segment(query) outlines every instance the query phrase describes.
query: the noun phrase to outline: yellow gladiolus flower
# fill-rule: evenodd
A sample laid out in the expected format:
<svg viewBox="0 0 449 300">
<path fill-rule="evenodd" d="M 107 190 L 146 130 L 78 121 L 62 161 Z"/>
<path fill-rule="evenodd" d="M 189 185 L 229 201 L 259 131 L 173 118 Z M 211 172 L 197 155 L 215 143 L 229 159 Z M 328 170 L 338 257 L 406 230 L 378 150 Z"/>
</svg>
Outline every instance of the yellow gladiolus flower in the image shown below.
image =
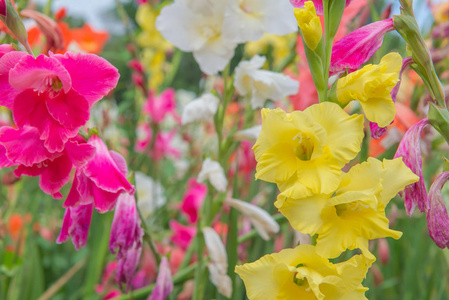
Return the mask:
<svg viewBox="0 0 449 300">
<path fill-rule="evenodd" d="M 235 270 L 243 280 L 247 291 L 247 295 L 250 300 L 274 299 L 293 300 L 299 299 L 306 300 L 324 299 L 329 300 L 336 299 L 352 299 L 356 300 L 365 299 L 364 292 L 368 289 L 361 286 L 361 282 L 365 276 L 370 262 L 361 255 L 357 255 L 345 262 L 333 264 L 327 259 L 317 254 L 315 247 L 311 245 L 301 245 L 293 249 L 285 249 L 277 253 L 266 255 L 255 262 L 237 266 Z"/>
<path fill-rule="evenodd" d="M 313 50 L 315 50 L 318 44 L 322 38 L 322 29 L 321 25 L 320 20 L 316 13 L 315 7 L 312 1 L 308 1 L 304 3 L 304 8 L 294 8 L 294 14 L 297 20 L 298 25 L 302 31 L 302 35 L 307 46 Z"/>
<path fill-rule="evenodd" d="M 389 229 L 389 222 L 385 215 L 385 208 L 391 199 L 408 185 L 418 181 L 418 177 L 403 163 L 401 158 L 380 161 L 370 157 L 367 162 L 362 163 L 351 168 L 348 173 L 343 174 L 339 187 L 332 193 L 314 195 L 302 198 L 293 198 L 281 194 L 275 204 L 283 215 L 288 219 L 292 227 L 302 232 L 313 235 L 318 233 L 317 244 L 317 250 L 320 255 L 333 258 L 338 256 L 347 249 L 361 249 L 364 255 L 373 258 L 368 249 L 368 240 L 385 237 L 400 238 L 402 233 Z"/>
<path fill-rule="evenodd" d="M 339 101 L 344 105 L 348 104 L 351 100 L 358 100 L 362 107 L 368 120 L 376 123 L 381 127 L 385 127 L 390 124 L 393 120 L 396 112 L 394 103 L 391 97 L 390 93 L 399 80 L 399 74 L 402 64 L 402 57 L 397 53 L 389 53 L 383 57 L 378 65 L 367 65 L 361 69 L 350 74 L 338 80 L 337 85 L 337 96 Z"/>
<path fill-rule="evenodd" d="M 262 128 L 258 139 L 253 147 L 256 159 L 258 163 L 256 169 L 256 178 L 271 182 L 277 183 L 282 191 L 287 189 L 293 182 L 297 188 L 294 192 L 309 195 L 313 193 L 329 193 L 337 188 L 342 167 L 357 155 L 360 150 L 360 146 L 363 136 L 363 117 L 359 115 L 350 116 L 335 103 L 326 102 L 319 104 L 313 105 L 302 111 L 295 111 L 289 114 L 278 108 L 273 110 L 267 109 L 262 109 Z M 301 190 L 297 190 L 300 184 Z"/>
</svg>

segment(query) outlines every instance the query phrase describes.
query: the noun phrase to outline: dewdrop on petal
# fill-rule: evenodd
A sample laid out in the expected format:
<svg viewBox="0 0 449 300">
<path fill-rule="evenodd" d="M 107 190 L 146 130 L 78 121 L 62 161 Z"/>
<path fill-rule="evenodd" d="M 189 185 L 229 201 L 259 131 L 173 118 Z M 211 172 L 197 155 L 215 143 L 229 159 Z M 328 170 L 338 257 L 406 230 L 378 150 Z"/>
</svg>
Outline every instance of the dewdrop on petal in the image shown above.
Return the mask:
<svg viewBox="0 0 449 300">
<path fill-rule="evenodd" d="M 225 192 L 228 184 L 225 174 L 223 169 L 219 163 L 208 158 L 202 163 L 202 168 L 198 176 L 198 182 L 203 182 L 208 179 L 212 185 L 217 191 L 221 192 Z"/>
</svg>

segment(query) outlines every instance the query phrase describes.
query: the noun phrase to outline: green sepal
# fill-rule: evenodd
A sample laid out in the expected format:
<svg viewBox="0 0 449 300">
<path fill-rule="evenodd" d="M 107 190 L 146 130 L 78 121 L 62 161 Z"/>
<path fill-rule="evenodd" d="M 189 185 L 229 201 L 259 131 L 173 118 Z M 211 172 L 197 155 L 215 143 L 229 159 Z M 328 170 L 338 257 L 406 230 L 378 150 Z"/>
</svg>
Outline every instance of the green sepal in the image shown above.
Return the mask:
<svg viewBox="0 0 449 300">
<path fill-rule="evenodd" d="M 449 145 L 449 111 L 446 109 L 437 107 L 433 104 L 431 102 L 429 106 L 428 119 L 430 123 L 444 138 Z"/>
</svg>

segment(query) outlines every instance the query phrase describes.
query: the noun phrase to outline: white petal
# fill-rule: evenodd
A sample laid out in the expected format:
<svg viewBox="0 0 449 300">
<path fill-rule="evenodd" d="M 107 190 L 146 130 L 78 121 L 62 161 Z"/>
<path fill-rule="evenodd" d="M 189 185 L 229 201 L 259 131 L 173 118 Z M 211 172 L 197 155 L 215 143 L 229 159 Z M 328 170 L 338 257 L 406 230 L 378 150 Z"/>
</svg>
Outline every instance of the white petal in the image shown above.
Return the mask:
<svg viewBox="0 0 449 300">
<path fill-rule="evenodd" d="M 235 135 L 234 134 L 234 139 L 241 141 L 246 140 L 255 143 L 257 139 L 258 138 L 262 127 L 261 125 L 256 125 L 258 126 L 251 127 L 243 130 L 237 131 Z"/>
<path fill-rule="evenodd" d="M 185 124 L 197 121 L 207 121 L 213 118 L 216 112 L 218 107 L 219 100 L 214 94 L 208 93 L 203 95 L 199 98 L 188 103 L 185 107 L 182 114 L 182 124 Z"/>
<path fill-rule="evenodd" d="M 219 163 L 208 158 L 203 162 L 202 168 L 198 176 L 198 182 L 202 182 L 208 179 L 212 185 L 217 191 L 221 192 L 225 192 L 228 184 L 225 174 L 223 169 Z"/>
</svg>

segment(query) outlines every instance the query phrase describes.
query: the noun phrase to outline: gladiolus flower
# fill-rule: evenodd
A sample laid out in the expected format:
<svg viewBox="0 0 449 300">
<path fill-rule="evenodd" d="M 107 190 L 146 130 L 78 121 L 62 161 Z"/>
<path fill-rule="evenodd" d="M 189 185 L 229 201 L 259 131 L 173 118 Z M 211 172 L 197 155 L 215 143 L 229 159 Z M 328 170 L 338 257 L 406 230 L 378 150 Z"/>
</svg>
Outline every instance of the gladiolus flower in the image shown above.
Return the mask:
<svg viewBox="0 0 449 300">
<path fill-rule="evenodd" d="M 218 109 L 218 105 L 220 100 L 214 95 L 209 93 L 203 95 L 197 99 L 190 102 L 186 105 L 182 113 L 182 124 L 184 125 L 192 122 L 199 121 L 208 121 L 212 119 Z"/>
<path fill-rule="evenodd" d="M 438 176 L 432 185 L 429 191 L 428 200 L 429 204 L 429 208 L 427 212 L 427 219 L 429 234 L 434 241 L 437 246 L 443 249 L 445 248 L 449 248 L 449 219 L 447 211 L 441 190 L 446 182 L 449 178 L 449 172 L 444 172 Z"/>
<path fill-rule="evenodd" d="M 407 214 L 410 216 L 417 205 L 420 212 L 426 212 L 430 207 L 422 171 L 422 165 L 421 150 L 419 141 L 423 130 L 429 123 L 428 119 L 423 119 L 411 127 L 409 129 L 404 135 L 399 145 L 394 157 L 402 157 L 404 162 L 412 171 L 414 173 L 419 176 L 419 181 L 405 188 L 405 200 L 404 202 Z"/>
<path fill-rule="evenodd" d="M 361 283 L 366 275 L 369 261 L 362 255 L 356 255 L 347 261 L 336 264 L 332 264 L 328 259 L 319 255 L 313 245 L 301 245 L 293 249 L 285 249 L 277 253 L 266 255 L 255 262 L 237 266 L 235 270 L 243 280 L 247 291 L 247 295 L 250 300 L 269 299 L 302 299 L 306 300 L 325 299 L 343 299 L 351 293 L 352 298 L 348 297 L 347 299 L 365 299 L 364 294 L 367 289 L 362 287 Z"/>
<path fill-rule="evenodd" d="M 162 257 L 155 286 L 152 293 L 147 300 L 163 300 L 167 298 L 173 290 L 174 286 L 173 282 L 169 263 L 167 257 Z"/>
<path fill-rule="evenodd" d="M 336 42 L 332 48 L 332 52 L 330 70 L 331 75 L 345 71 L 347 68 L 350 73 L 357 70 L 360 66 L 369 60 L 372 56 L 382 45 L 384 35 L 388 32 L 394 30 L 393 21 L 392 19 L 387 19 L 375 22 L 374 22 L 364 26 L 354 31 Z"/>
<path fill-rule="evenodd" d="M 78 250 L 86 245 L 91 219 L 93 211 L 93 204 L 88 204 L 86 205 L 79 205 L 75 207 L 67 208 L 64 216 L 63 223 L 60 233 L 56 241 L 59 244 L 65 242 L 70 236 L 77 251 Z"/>
<path fill-rule="evenodd" d="M 217 191 L 221 192 L 225 192 L 228 184 L 225 174 L 223 169 L 219 163 L 208 158 L 203 161 L 202 168 L 198 176 L 198 181 L 201 182 L 205 181 L 206 179 L 209 180 L 212 185 Z"/>
<path fill-rule="evenodd" d="M 308 107 L 303 112 L 295 111 L 289 114 L 280 109 L 271 110 L 267 109 L 262 109 L 262 129 L 254 147 L 255 157 L 258 163 L 256 169 L 256 178 L 276 183 L 280 186 L 281 191 L 285 191 L 287 187 L 294 184 L 295 193 L 306 194 L 323 192 L 327 193 L 333 191 L 338 185 L 342 167 L 357 155 L 360 150 L 360 146 L 363 136 L 363 117 L 359 115 L 350 116 L 335 103 L 325 102 Z"/>
<path fill-rule="evenodd" d="M 187 215 L 190 223 L 196 223 L 198 217 L 198 213 L 203 203 L 207 193 L 207 186 L 203 184 L 199 183 L 194 179 L 192 177 L 187 184 L 188 188 L 186 192 L 183 197 L 183 201 L 181 207 L 182 211 Z"/>
<path fill-rule="evenodd" d="M 158 96 L 156 98 L 151 92 L 148 98 L 144 105 L 143 110 L 144 113 L 148 113 L 151 117 L 151 120 L 156 123 L 161 123 L 164 119 L 166 115 L 171 115 L 176 119 L 174 120 L 179 120 L 179 117 L 176 112 L 176 107 L 175 90 L 170 88 L 164 91 Z"/>
<path fill-rule="evenodd" d="M 118 262 L 117 269 L 117 280 L 121 283 L 126 283 L 128 289 L 131 282 L 140 257 L 142 245 L 142 240 L 144 233 L 140 226 L 140 221 L 137 210 L 134 196 L 130 195 L 126 193 L 122 193 L 118 198 L 111 229 L 109 248 L 112 254 L 117 253 L 117 258 Z"/>
<path fill-rule="evenodd" d="M 171 238 L 172 243 L 180 247 L 185 250 L 186 249 L 187 249 L 189 245 L 196 233 L 196 228 L 192 226 L 186 226 L 181 224 L 174 220 L 169 221 L 169 226 L 173 234 Z"/>
<path fill-rule="evenodd" d="M 397 53 L 389 53 L 383 57 L 379 65 L 367 65 L 360 70 L 352 73 L 338 80 L 337 85 L 337 92 L 338 100 L 341 104 L 345 105 L 354 100 L 358 100 L 364 110 L 366 117 L 369 121 L 377 123 L 380 127 L 384 127 L 388 125 L 393 121 L 396 111 L 392 98 L 390 94 L 396 84 L 399 80 L 399 74 L 402 63 L 402 57 Z"/>
<path fill-rule="evenodd" d="M 256 55 L 249 61 L 241 61 L 235 70 L 234 86 L 239 94 L 243 96 L 250 95 L 252 107 L 253 109 L 263 107 L 266 100 L 279 100 L 289 95 L 293 95 L 297 93 L 299 86 L 299 82 L 285 75 L 270 71 L 265 70 L 261 70 L 267 58 Z"/>
<path fill-rule="evenodd" d="M 323 34 L 320 20 L 316 13 L 314 5 L 312 1 L 306 1 L 304 7 L 305 8 L 295 8 L 294 13 L 297 20 L 297 23 L 300 28 L 305 42 L 310 49 L 315 50 L 322 37 Z"/>
</svg>

